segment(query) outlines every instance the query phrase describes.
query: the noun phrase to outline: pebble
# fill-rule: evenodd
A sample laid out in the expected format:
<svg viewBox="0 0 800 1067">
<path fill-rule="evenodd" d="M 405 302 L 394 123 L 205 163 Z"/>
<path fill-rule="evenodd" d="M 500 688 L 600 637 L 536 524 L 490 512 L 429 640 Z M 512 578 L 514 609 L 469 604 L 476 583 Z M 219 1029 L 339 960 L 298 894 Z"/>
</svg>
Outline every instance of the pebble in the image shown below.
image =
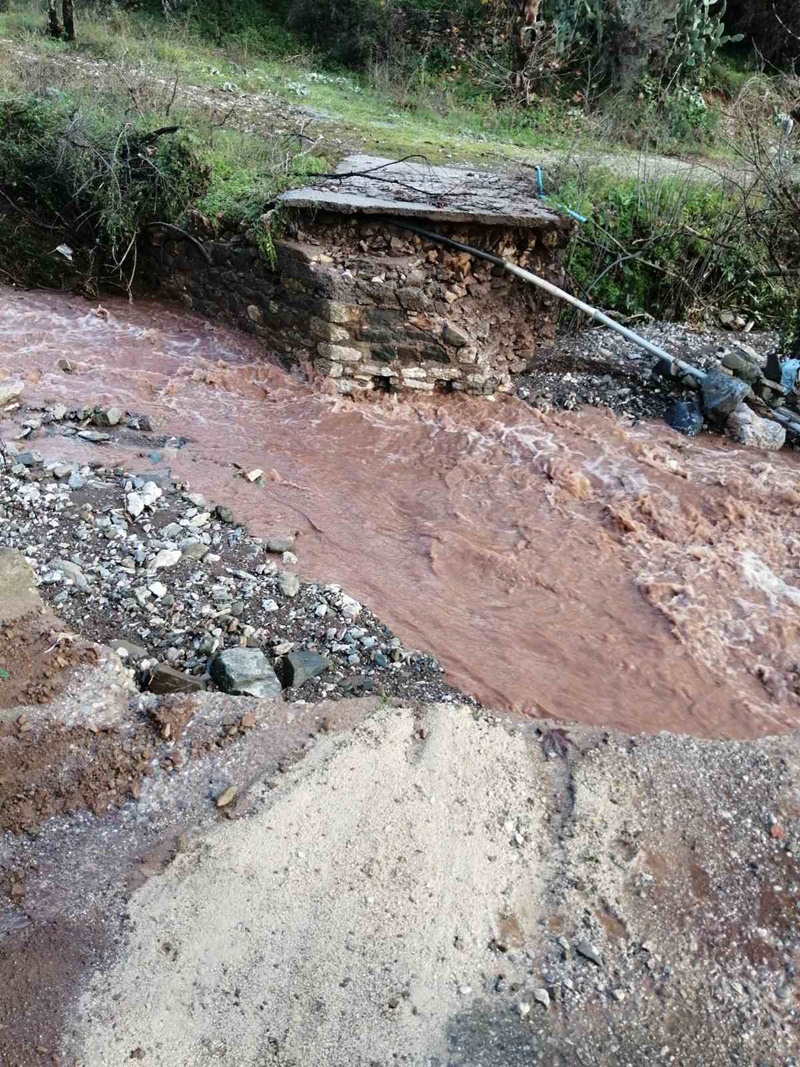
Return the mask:
<svg viewBox="0 0 800 1067">
<path fill-rule="evenodd" d="M 578 942 L 575 946 L 575 951 L 582 957 L 598 966 L 602 965 L 601 957 L 595 947 L 587 941 L 583 940 Z"/>
</svg>

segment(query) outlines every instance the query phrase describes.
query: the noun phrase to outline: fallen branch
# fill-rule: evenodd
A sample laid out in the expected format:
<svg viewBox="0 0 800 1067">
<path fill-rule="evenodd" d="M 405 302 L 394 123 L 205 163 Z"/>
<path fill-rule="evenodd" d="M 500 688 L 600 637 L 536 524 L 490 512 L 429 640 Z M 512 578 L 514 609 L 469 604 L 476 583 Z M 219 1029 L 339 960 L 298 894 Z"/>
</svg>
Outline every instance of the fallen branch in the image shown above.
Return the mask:
<svg viewBox="0 0 800 1067">
<path fill-rule="evenodd" d="M 158 221 L 145 223 L 141 229 L 160 228 L 178 235 L 195 246 L 205 258 L 208 264 L 212 264 L 213 261 L 208 251 L 202 243 L 195 237 L 182 228 L 170 223 Z"/>
</svg>

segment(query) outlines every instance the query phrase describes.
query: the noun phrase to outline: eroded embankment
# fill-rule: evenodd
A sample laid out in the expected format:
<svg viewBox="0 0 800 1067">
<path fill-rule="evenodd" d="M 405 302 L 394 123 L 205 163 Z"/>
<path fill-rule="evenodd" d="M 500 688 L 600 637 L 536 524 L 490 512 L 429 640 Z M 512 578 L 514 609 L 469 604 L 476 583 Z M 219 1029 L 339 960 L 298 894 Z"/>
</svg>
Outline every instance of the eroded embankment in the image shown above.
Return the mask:
<svg viewBox="0 0 800 1067">
<path fill-rule="evenodd" d="M 797 720 L 797 566 L 798 464 L 792 452 L 766 458 L 709 437 L 688 443 L 663 426 L 629 426 L 597 413 L 543 415 L 514 400 L 343 401 L 324 395 L 265 362 L 258 349 L 240 336 L 160 306 L 114 304 L 99 312 L 74 298 L 7 291 L 1 293 L 0 368 L 27 377 L 27 403 L 110 404 L 152 414 L 161 436 L 153 441 L 161 462 L 209 497 L 227 504 L 258 533 L 279 527 L 298 530 L 303 576 L 334 580 L 379 613 L 407 642 L 439 656 L 454 684 L 491 705 L 583 721 L 633 728 L 682 730 L 702 735 L 753 735 L 790 727 Z M 99 449 L 50 426 L 40 432 L 34 446 L 51 455 L 96 459 Z M 119 437 L 103 447 L 102 458 L 152 468 L 148 445 Z M 262 489 L 238 476 L 256 466 L 268 472 Z"/>
<path fill-rule="evenodd" d="M 697 1067 L 792 1063 L 798 1040 L 798 798 L 800 750 L 796 736 L 760 742 L 702 742 L 666 736 L 633 739 L 580 727 L 565 731 L 451 705 L 416 709 L 354 702 L 310 707 L 239 699 L 255 723 L 233 741 L 224 727 L 232 698 L 204 695 L 188 698 L 173 751 L 187 754 L 182 766 L 144 778 L 138 803 L 95 817 L 51 818 L 36 838 L 5 841 L 3 861 L 16 864 L 22 888 L 1 946 L 0 1049 L 18 1067 L 51 1061 L 91 1067 L 140 1060 L 155 1065 L 359 1065 L 401 1062 L 452 1067 L 668 1063 Z M 215 811 L 208 788 L 232 777 L 241 787 L 234 805 Z"/>
</svg>

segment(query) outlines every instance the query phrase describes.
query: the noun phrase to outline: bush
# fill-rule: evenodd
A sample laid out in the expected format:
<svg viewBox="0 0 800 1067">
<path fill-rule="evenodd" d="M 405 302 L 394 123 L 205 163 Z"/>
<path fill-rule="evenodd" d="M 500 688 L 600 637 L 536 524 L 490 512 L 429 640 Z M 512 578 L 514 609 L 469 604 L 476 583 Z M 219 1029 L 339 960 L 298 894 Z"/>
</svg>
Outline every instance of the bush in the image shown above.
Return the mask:
<svg viewBox="0 0 800 1067">
<path fill-rule="evenodd" d="M 776 262 L 793 262 L 798 234 L 780 223 L 786 211 L 761 189 L 729 190 L 713 183 L 697 183 L 671 178 L 618 179 L 592 175 L 580 183 L 566 183 L 558 193 L 564 202 L 589 215 L 589 222 L 575 235 L 567 265 L 577 292 L 591 302 L 624 318 L 646 316 L 678 320 L 698 318 L 717 310 L 732 309 L 763 326 L 786 326 L 797 303 L 793 274 L 776 272 Z"/>
<path fill-rule="evenodd" d="M 800 59 L 800 0 L 729 0 L 728 7 L 727 25 L 731 31 L 743 34 L 770 63 L 795 65 Z"/>
<path fill-rule="evenodd" d="M 136 237 L 152 222 L 175 222 L 207 188 L 210 175 L 191 138 L 174 127 L 156 129 L 153 123 L 115 120 L 99 109 L 81 109 L 66 95 L 54 91 L 43 97 L 33 94 L 0 94 L 0 188 L 8 200 L 19 205 L 22 216 L 35 217 L 38 224 L 54 228 L 68 244 L 91 250 L 96 271 L 112 271 L 128 284 L 132 275 Z"/>
</svg>

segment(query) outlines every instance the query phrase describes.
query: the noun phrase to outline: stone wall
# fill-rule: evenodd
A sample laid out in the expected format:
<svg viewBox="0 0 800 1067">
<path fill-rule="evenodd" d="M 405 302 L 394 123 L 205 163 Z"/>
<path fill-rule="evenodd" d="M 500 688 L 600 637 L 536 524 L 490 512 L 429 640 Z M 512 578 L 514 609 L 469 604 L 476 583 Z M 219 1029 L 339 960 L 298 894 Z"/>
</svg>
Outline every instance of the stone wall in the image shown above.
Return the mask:
<svg viewBox="0 0 800 1067">
<path fill-rule="evenodd" d="M 272 353 L 290 363 L 310 362 L 318 373 L 334 378 L 343 393 L 364 389 L 462 390 L 482 395 L 509 388 L 511 374 L 529 366 L 538 345 L 553 340 L 557 315 L 553 300 L 517 281 L 499 267 L 423 239 L 406 230 L 369 219 L 322 214 L 296 217 L 276 245 L 272 262 L 246 234 L 225 235 L 205 243 L 213 262 L 209 265 L 190 242 L 167 238 L 150 255 L 160 289 L 207 315 L 219 314 L 261 337 Z M 557 254 L 568 238 L 569 225 L 558 220 L 559 225 L 533 230 L 436 222 L 437 232 L 491 252 L 559 283 L 562 279 Z"/>
</svg>

